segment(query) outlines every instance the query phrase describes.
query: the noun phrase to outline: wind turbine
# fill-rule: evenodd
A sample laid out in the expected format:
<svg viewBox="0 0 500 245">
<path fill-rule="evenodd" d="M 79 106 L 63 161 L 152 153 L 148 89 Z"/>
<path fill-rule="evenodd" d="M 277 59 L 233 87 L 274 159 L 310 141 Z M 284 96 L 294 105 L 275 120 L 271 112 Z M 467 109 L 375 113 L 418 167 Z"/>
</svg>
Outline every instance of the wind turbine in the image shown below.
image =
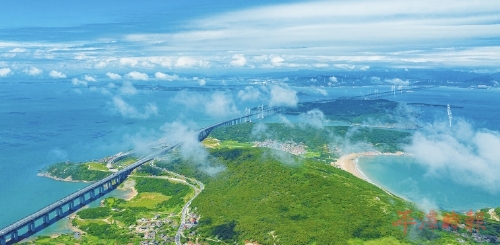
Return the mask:
<svg viewBox="0 0 500 245">
<path fill-rule="evenodd" d="M 447 112 L 449 120 L 449 127 L 451 127 L 452 119 L 452 114 L 449 103 L 447 106 Z"/>
</svg>

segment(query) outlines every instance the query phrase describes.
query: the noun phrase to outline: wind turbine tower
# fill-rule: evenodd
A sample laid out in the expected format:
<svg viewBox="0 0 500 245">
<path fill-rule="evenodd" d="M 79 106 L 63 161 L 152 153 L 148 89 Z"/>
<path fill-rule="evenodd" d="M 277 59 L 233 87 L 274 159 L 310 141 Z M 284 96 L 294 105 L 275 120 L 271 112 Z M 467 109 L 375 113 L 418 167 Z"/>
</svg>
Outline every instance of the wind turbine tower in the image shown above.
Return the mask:
<svg viewBox="0 0 500 245">
<path fill-rule="evenodd" d="M 449 103 L 447 106 L 447 112 L 449 120 L 449 127 L 451 127 L 452 119 L 452 115 Z"/>
</svg>

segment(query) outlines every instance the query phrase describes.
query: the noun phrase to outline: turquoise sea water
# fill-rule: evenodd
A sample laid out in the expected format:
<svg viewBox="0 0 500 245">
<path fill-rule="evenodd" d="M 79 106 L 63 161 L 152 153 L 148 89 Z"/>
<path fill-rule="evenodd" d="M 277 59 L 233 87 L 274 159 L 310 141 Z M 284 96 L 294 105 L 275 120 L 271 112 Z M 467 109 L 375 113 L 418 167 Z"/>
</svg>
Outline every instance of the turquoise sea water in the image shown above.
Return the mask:
<svg viewBox="0 0 500 245">
<path fill-rule="evenodd" d="M 465 211 L 489 207 L 500 207 L 500 192 L 491 190 L 485 181 L 484 186 L 472 185 L 467 182 L 452 177 L 448 172 L 453 171 L 453 167 L 439 174 L 434 174 L 416 161 L 415 157 L 403 156 L 377 156 L 373 157 L 362 157 L 359 161 L 359 167 L 372 181 L 393 193 L 412 201 L 428 209 L 440 209 L 460 211 Z M 405 96 L 399 96 L 394 100 L 411 103 L 448 104 L 464 107 L 452 109 L 453 117 L 453 125 L 450 130 L 458 130 L 456 126 L 457 119 L 463 120 L 470 124 L 472 131 L 479 132 L 487 132 L 492 135 L 498 135 L 500 128 L 500 89 L 478 90 L 451 88 L 435 88 L 422 92 L 409 93 Z M 448 123 L 446 108 L 438 107 L 421 107 L 419 111 L 421 125 L 429 127 L 433 123 Z M 459 131 L 455 132 L 455 136 L 460 135 Z M 497 171 L 496 168 L 490 171 Z"/>
<path fill-rule="evenodd" d="M 428 210 L 432 209 L 436 210 L 441 209 L 459 212 L 463 212 L 489 207 L 496 207 L 500 206 L 500 193 L 494 193 L 494 194 L 483 188 L 471 186 L 464 183 L 457 182 L 448 176 L 444 175 L 430 175 L 421 165 L 417 164 L 415 159 L 409 156 L 376 156 L 374 157 L 363 157 L 359 159 L 358 165 L 365 175 L 376 184 L 396 195 L 402 197 L 415 203 Z"/>
</svg>

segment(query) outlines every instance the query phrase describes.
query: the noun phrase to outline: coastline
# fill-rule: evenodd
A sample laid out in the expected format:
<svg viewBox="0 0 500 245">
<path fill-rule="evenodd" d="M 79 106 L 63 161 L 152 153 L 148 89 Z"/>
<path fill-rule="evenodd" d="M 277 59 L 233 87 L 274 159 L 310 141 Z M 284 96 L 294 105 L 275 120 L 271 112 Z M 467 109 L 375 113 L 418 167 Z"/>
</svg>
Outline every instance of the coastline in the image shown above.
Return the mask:
<svg viewBox="0 0 500 245">
<path fill-rule="evenodd" d="M 65 234 L 71 235 L 77 233 L 81 234 L 86 233 L 77 227 L 72 225 L 72 221 L 76 218 L 76 210 L 75 212 L 60 220 L 55 223 L 54 230 L 48 232 L 43 234 L 52 238 Z M 136 182 L 132 179 L 127 179 L 123 184 L 123 186 L 115 189 L 114 191 L 118 190 L 122 193 L 115 193 L 115 195 L 108 193 L 107 197 L 113 196 L 124 199 L 127 201 L 129 201 L 138 195 L 138 192 L 135 187 Z M 45 173 L 39 172 L 37 176 L 49 178 L 60 181 L 67 182 L 82 182 L 91 183 L 88 181 L 77 181 L 73 180 L 69 177 L 65 179 L 58 178 Z M 41 234 L 30 237 L 27 241 L 33 241 L 37 239 Z"/>
<path fill-rule="evenodd" d="M 390 153 L 372 152 L 363 152 L 359 153 L 352 153 L 341 156 L 336 162 L 332 162 L 331 165 L 339 168 L 352 174 L 360 179 L 372 184 L 383 190 L 387 193 L 394 196 L 394 194 L 380 186 L 375 183 L 365 175 L 363 171 L 359 168 L 358 161 L 360 157 L 367 156 L 378 156 L 382 155 L 391 156 L 402 156 L 407 154 L 403 152 Z"/>
<path fill-rule="evenodd" d="M 39 172 L 38 171 L 37 176 L 42 177 L 49 178 L 54 180 L 66 182 L 83 183 L 94 183 L 91 181 L 73 180 L 70 176 L 64 179 L 50 175 L 48 172 Z"/>
</svg>

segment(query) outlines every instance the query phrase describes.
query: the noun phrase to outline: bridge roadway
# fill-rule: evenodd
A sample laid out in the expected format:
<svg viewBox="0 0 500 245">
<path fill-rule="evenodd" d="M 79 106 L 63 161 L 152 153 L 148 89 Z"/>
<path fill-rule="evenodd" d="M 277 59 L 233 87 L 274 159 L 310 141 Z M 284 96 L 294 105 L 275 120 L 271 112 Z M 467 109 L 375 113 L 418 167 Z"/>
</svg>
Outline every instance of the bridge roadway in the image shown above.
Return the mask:
<svg viewBox="0 0 500 245">
<path fill-rule="evenodd" d="M 138 160 L 134 163 L 84 188 L 57 201 L 22 219 L 0 230 L 0 245 L 7 245 L 16 243 L 30 236 L 72 213 L 103 196 L 113 190 L 126 179 L 131 172 L 136 168 L 160 155 L 164 154 L 169 151 L 181 145 L 183 143 L 177 143 L 165 148 L 164 148 Z M 206 138 L 213 129 L 220 127 L 234 125 L 241 123 L 246 122 L 256 115 L 260 118 L 263 118 L 283 111 L 284 107 L 274 107 L 276 108 L 261 109 L 247 115 L 229 120 L 214 124 L 197 131 L 198 139 L 200 142 Z"/>
</svg>

